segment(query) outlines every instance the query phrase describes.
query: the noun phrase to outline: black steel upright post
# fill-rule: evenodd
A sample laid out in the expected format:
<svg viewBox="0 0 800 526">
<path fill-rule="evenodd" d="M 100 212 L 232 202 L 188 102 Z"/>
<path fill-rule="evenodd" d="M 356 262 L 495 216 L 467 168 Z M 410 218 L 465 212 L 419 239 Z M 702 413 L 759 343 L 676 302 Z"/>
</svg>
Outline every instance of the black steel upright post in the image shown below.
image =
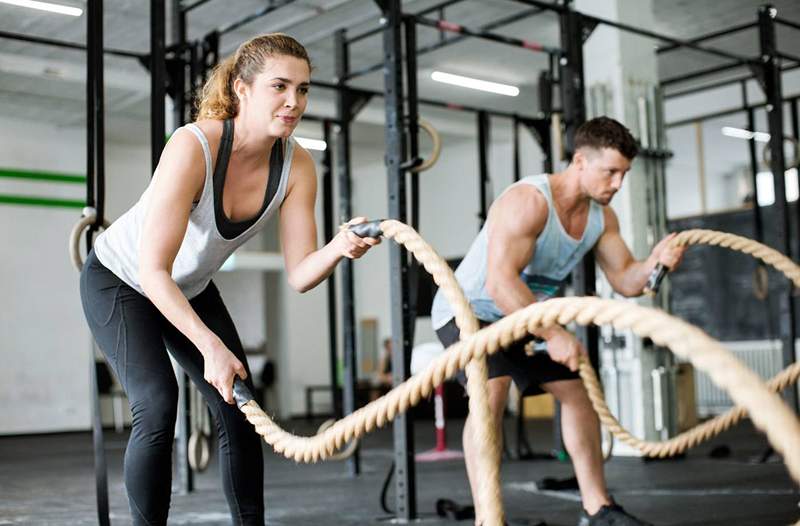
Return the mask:
<svg viewBox="0 0 800 526">
<path fill-rule="evenodd" d="M 330 379 L 333 413 L 333 417 L 338 420 L 343 416 L 341 400 L 337 393 L 338 381 L 337 365 L 338 355 L 337 307 L 335 275 L 331 274 L 327 280 L 327 293 L 329 341 Z M 332 122 L 326 119 L 323 123 L 323 138 L 327 146 L 323 154 L 322 168 L 323 203 L 324 233 L 325 241 L 329 242 L 334 236 L 334 225 L 335 221 L 333 203 L 333 180 L 332 131 Z"/>
<path fill-rule="evenodd" d="M 782 82 L 776 43 L 775 18 L 777 11 L 772 5 L 766 5 L 759 8 L 758 14 L 761 58 L 762 80 L 766 98 L 767 117 L 770 136 L 769 142 L 770 166 L 774 181 L 775 211 L 778 217 L 774 224 L 777 237 L 777 248 L 789 257 L 792 257 L 789 235 L 790 225 L 786 199 L 784 143 Z M 778 323 L 783 352 L 783 366 L 787 367 L 796 361 L 795 348 L 796 329 L 791 284 L 779 296 Z M 784 390 L 783 397 L 794 410 L 798 411 L 798 399 L 796 390 L 793 386 Z"/>
<path fill-rule="evenodd" d="M 763 225 L 760 207 L 758 203 L 758 187 L 757 182 L 758 162 L 755 139 L 748 140 L 748 149 L 751 172 L 751 182 L 753 190 L 752 194 L 753 202 L 753 214 L 754 236 L 757 241 L 762 242 L 764 238 L 763 235 Z M 748 103 L 746 82 L 742 82 L 741 86 L 742 92 L 743 106 L 748 108 L 746 112 L 747 116 L 747 129 L 753 132 L 755 131 L 755 119 L 754 110 L 748 107 Z"/>
<path fill-rule="evenodd" d="M 92 246 L 94 234 L 104 221 L 104 121 L 103 4 L 102 0 L 90 0 L 88 4 L 87 23 L 87 81 L 86 85 L 87 131 L 87 206 L 95 208 L 97 220 L 88 230 L 86 236 L 87 252 Z M 107 470 L 97 376 L 97 367 L 93 343 L 91 350 L 89 364 L 92 415 L 92 424 L 98 524 L 102 526 L 110 525 L 108 495 Z"/>
<path fill-rule="evenodd" d="M 405 31 L 405 47 L 407 100 L 407 118 L 409 159 L 414 163 L 419 157 L 419 131 L 418 122 L 419 116 L 417 91 L 416 32 L 416 20 L 412 17 L 405 17 L 403 22 Z M 412 170 L 410 174 L 410 186 L 411 194 L 410 211 L 411 225 L 414 229 L 419 230 L 419 173 Z"/>
<path fill-rule="evenodd" d="M 352 99 L 344 83 L 349 67 L 349 52 L 345 30 L 340 30 L 334 35 L 335 49 L 335 70 L 339 85 L 336 96 L 339 126 L 337 136 L 337 178 L 339 193 L 339 215 L 342 222 L 349 220 L 352 216 L 351 201 L 352 194 L 351 185 L 350 128 L 352 113 Z M 340 265 L 341 274 L 344 369 L 343 388 L 343 406 L 344 414 L 350 414 L 355 411 L 355 391 L 357 379 L 355 311 L 353 265 L 351 260 L 345 258 Z M 360 456 L 357 450 L 347 461 L 347 471 L 352 477 L 360 474 Z"/>
<path fill-rule="evenodd" d="M 405 67 L 407 92 L 406 97 L 406 119 L 408 134 L 408 163 L 415 166 L 422 162 L 419 155 L 419 107 L 417 81 L 418 72 L 416 47 L 417 43 L 416 33 L 417 29 L 415 17 L 407 16 L 402 20 L 405 34 Z M 412 343 L 415 339 L 416 321 L 418 304 L 419 280 L 420 266 L 416 259 L 409 257 L 407 261 L 408 266 L 409 306 L 407 310 L 409 332 L 406 338 Z M 410 170 L 410 225 L 419 232 L 419 173 L 415 170 Z"/>
<path fill-rule="evenodd" d="M 560 40 L 564 53 L 559 62 L 559 85 L 563 115 L 564 133 L 563 142 L 566 156 L 570 160 L 575 150 L 575 133 L 578 127 L 586 121 L 585 92 L 583 69 L 583 22 L 581 14 L 567 7 L 560 15 Z M 575 296 L 594 295 L 596 278 L 595 261 L 590 251 L 572 271 L 572 285 Z M 595 325 L 577 327 L 576 335 L 587 350 L 591 363 L 597 369 L 599 356 L 598 331 Z M 560 429 L 560 421 L 554 425 L 555 440 L 556 446 L 563 452 L 563 442 Z"/>
<path fill-rule="evenodd" d="M 151 171 L 155 171 L 165 143 L 165 122 L 166 68 L 165 58 L 166 54 L 165 37 L 165 5 L 164 0 L 150 0 L 150 63 L 151 85 Z"/>
<path fill-rule="evenodd" d="M 479 194 L 480 203 L 479 216 L 480 220 L 479 229 L 482 228 L 487 219 L 489 204 L 489 189 L 491 182 L 489 171 L 490 143 L 490 121 L 488 113 L 480 110 L 477 114 L 477 126 L 478 132 Z"/>
<path fill-rule="evenodd" d="M 186 123 L 187 118 L 186 113 L 187 100 L 186 79 L 186 67 L 189 60 L 187 56 L 187 18 L 186 11 L 181 7 L 180 2 L 173 0 L 171 4 L 172 15 L 171 20 L 171 43 L 173 47 L 173 62 L 176 66 L 176 74 L 171 75 L 173 99 L 173 119 L 175 128 Z"/>
<path fill-rule="evenodd" d="M 386 144 L 385 160 L 387 167 L 389 202 L 389 217 L 405 223 L 407 208 L 406 204 L 405 165 L 406 141 L 404 131 L 404 109 L 401 32 L 402 17 L 400 0 L 387 0 L 379 2 L 385 22 L 383 37 Z M 407 379 L 410 374 L 409 306 L 408 268 L 406 251 L 394 242 L 390 247 L 390 279 L 393 353 L 392 358 L 393 384 L 397 385 Z M 417 517 L 415 478 L 413 421 L 408 412 L 397 416 L 393 424 L 395 475 L 396 518 L 403 520 L 413 520 Z"/>
</svg>

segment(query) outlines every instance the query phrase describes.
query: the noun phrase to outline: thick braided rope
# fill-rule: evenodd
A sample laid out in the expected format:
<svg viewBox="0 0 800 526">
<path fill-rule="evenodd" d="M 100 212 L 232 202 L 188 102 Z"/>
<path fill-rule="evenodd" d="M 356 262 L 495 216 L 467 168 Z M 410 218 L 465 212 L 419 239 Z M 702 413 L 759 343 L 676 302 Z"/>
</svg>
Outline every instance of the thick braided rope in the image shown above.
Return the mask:
<svg viewBox="0 0 800 526">
<path fill-rule="evenodd" d="M 610 411 L 605 401 L 603 390 L 595 371 L 587 359 L 581 358 L 579 372 L 587 390 L 590 399 L 603 425 L 620 441 L 638 450 L 644 455 L 650 457 L 665 457 L 677 455 L 721 433 L 740 421 L 748 413 L 741 407 L 737 406 L 714 418 L 665 441 L 647 441 L 639 439 L 623 427 Z M 749 254 L 780 271 L 797 286 L 800 287 L 800 267 L 792 260 L 774 249 L 750 239 L 732 234 L 717 231 L 696 229 L 680 232 L 671 242 L 677 246 L 688 246 L 698 244 L 716 245 Z M 800 376 L 800 363 L 793 363 L 770 380 L 767 385 L 773 392 L 779 392 L 796 382 Z"/>
<path fill-rule="evenodd" d="M 707 373 L 716 385 L 727 392 L 735 402 L 749 412 L 755 426 L 765 432 L 774 449 L 782 455 L 792 477 L 800 483 L 800 422 L 777 394 L 771 392 L 755 373 L 750 370 L 721 345 L 699 329 L 662 311 L 628 302 L 590 297 L 580 298 L 558 298 L 532 304 L 481 330 L 472 336 L 451 346 L 422 372 L 394 389 L 384 397 L 388 412 L 385 416 L 379 411 L 377 401 L 345 417 L 323 434 L 307 438 L 292 437 L 269 421 L 258 419 L 264 413 L 252 401 L 241 409 L 275 450 L 297 460 L 310 461 L 325 457 L 348 440 L 380 426 L 423 396 L 473 359 L 496 353 L 530 333 L 557 324 L 564 325 L 574 321 L 583 325 L 593 323 L 598 325 L 611 324 L 619 330 L 631 330 L 640 337 L 650 337 L 656 344 L 667 347 L 680 357 L 688 359 L 699 369 Z M 401 401 L 407 396 L 408 402 Z"/>
<path fill-rule="evenodd" d="M 471 359 L 466 368 L 469 408 L 472 423 L 471 427 L 476 449 L 478 492 L 477 496 L 479 521 L 486 524 L 502 524 L 504 520 L 500 479 L 500 443 L 489 407 L 488 382 L 488 368 L 485 357 Z M 464 293 L 446 262 L 413 228 L 395 220 L 385 220 L 380 225 L 385 236 L 404 246 L 431 275 L 454 310 L 456 323 L 460 330 L 460 339 L 465 339 L 479 331 L 479 324 Z"/>
<path fill-rule="evenodd" d="M 724 247 L 747 254 L 759 259 L 783 273 L 796 287 L 800 288 L 800 267 L 788 257 L 775 249 L 753 240 L 733 234 L 710 230 L 694 229 L 680 232 L 671 242 L 677 246 L 687 246 L 699 244 L 706 244 Z"/>
<path fill-rule="evenodd" d="M 483 354 L 473 356 L 445 352 L 426 369 L 395 388 L 385 395 L 336 422 L 331 427 L 312 437 L 299 437 L 285 431 L 266 415 L 255 401 L 248 402 L 241 409 L 260 435 L 279 453 L 298 462 L 315 462 L 329 457 L 346 443 L 384 425 L 431 394 L 434 389 L 462 369 L 467 370 L 471 412 L 480 426 L 473 426 L 478 454 L 479 502 L 482 516 L 487 524 L 503 524 L 503 515 L 499 468 L 499 442 L 494 426 L 490 425 L 487 382 L 488 372 Z M 479 325 L 463 292 L 446 262 L 419 235 L 413 228 L 394 220 L 387 220 L 380 223 L 383 234 L 406 248 L 432 276 L 452 307 L 463 338 L 478 332 Z"/>
<path fill-rule="evenodd" d="M 677 455 L 691 448 L 716 436 L 736 424 L 747 415 L 747 411 L 741 406 L 737 406 L 714 418 L 709 420 L 666 441 L 648 441 L 642 440 L 633 435 L 618 422 L 605 403 L 601 386 L 594 370 L 585 358 L 582 357 L 579 371 L 595 410 L 604 426 L 620 441 L 638 450 L 645 456 L 663 458 Z M 769 380 L 766 385 L 773 392 L 779 393 L 787 387 L 794 384 L 800 376 L 800 362 L 791 365 Z"/>
</svg>

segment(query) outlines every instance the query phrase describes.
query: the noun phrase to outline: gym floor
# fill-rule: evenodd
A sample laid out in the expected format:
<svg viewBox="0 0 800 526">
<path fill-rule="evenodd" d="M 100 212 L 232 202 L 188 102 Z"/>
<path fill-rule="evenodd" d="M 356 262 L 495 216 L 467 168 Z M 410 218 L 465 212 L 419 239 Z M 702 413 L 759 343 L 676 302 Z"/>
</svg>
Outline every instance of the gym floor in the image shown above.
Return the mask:
<svg viewBox="0 0 800 526">
<path fill-rule="evenodd" d="M 658 525 L 786 525 L 800 518 L 800 494 L 788 476 L 780 457 L 773 456 L 765 462 L 758 461 L 767 448 L 766 440 L 746 423 L 691 451 L 684 459 L 646 462 L 638 458 L 615 457 L 606 464 L 606 476 L 612 493 L 627 510 Z M 96 525 L 92 447 L 89 433 L 0 437 L 0 525 Z M 392 517 L 380 509 L 380 491 L 392 459 L 391 427 L 370 434 L 362 443 L 362 476 L 348 478 L 341 463 L 298 465 L 274 454 L 265 447 L 267 523 L 271 525 L 341 525 L 392 524 Z M 547 477 L 564 478 L 573 476 L 570 463 L 553 460 L 503 461 L 503 487 L 506 511 L 512 524 L 535 524 L 544 520 L 548 526 L 575 525 L 580 507 L 577 492 L 537 490 L 535 482 Z M 435 500 L 445 497 L 463 505 L 470 502 L 463 460 L 452 461 L 416 464 L 419 524 L 472 524 L 436 517 Z M 170 525 L 221 525 L 230 523 L 214 460 L 206 471 L 196 476 L 196 491 L 188 495 L 173 494 Z M 122 458 L 127 435 L 106 432 L 111 518 L 112 525 L 131 524 L 122 481 Z M 546 450 L 551 444 L 550 421 L 528 421 L 529 439 L 535 450 Z M 434 438 L 429 420 L 416 424 L 416 450 L 423 451 L 434 447 Z M 450 448 L 460 444 L 461 420 L 448 421 Z M 312 434 L 319 422 L 293 421 L 289 428 L 300 434 Z M 711 458 L 711 450 L 725 445 L 731 453 L 723 458 Z M 506 428 L 513 447 L 513 423 L 507 419 Z M 393 506 L 393 483 L 388 493 L 389 506 Z"/>
</svg>

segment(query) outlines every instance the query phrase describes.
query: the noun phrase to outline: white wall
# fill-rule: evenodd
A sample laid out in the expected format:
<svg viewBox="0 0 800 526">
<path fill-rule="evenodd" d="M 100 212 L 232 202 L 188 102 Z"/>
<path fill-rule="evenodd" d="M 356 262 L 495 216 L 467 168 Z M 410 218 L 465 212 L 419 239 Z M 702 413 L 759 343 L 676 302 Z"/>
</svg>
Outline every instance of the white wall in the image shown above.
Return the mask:
<svg viewBox="0 0 800 526">
<path fill-rule="evenodd" d="M 78 430 L 90 427 L 89 382 L 91 338 L 84 320 L 78 292 L 78 275 L 71 265 L 67 251 L 67 239 L 72 226 L 80 218 L 80 209 L 0 205 L 0 242 L 4 248 L 0 264 L 0 282 L 5 314 L 0 321 L 0 434 Z M 56 128 L 48 124 L 4 119 L 0 128 L 0 156 L 3 169 L 25 169 L 85 175 L 85 131 L 80 128 Z M 141 194 L 149 180 L 150 153 L 148 143 L 137 146 L 110 143 L 106 143 L 106 195 L 107 217 L 112 220 L 126 210 Z M 262 274 L 218 275 L 220 288 L 236 321 L 245 347 L 258 347 L 265 340 Z M 78 199 L 85 199 L 85 185 L 0 180 L 0 193 Z"/>
<path fill-rule="evenodd" d="M 699 124 L 702 138 L 702 150 L 698 149 L 697 130 L 693 122 L 668 128 L 668 147 L 675 155 L 667 164 L 667 200 L 668 216 L 674 218 L 725 210 L 742 206 L 743 197 L 753 189 L 750 180 L 750 164 L 747 141 L 722 135 L 723 126 L 748 129 L 745 112 L 739 112 L 704 121 Z M 741 87 L 737 84 L 693 94 L 666 99 L 665 116 L 668 123 L 690 121 L 696 117 L 742 107 Z M 800 72 L 793 70 L 783 73 L 783 88 L 784 98 L 800 94 Z M 758 104 L 764 101 L 763 91 L 754 80 L 746 84 L 749 104 Z M 760 108 L 755 111 L 756 122 L 755 131 L 768 132 L 764 108 Z M 789 110 L 785 104 L 784 119 L 784 130 L 787 135 L 792 134 Z M 765 142 L 756 142 L 757 154 L 759 161 L 759 171 L 770 171 L 760 162 Z M 705 200 L 701 199 L 701 180 L 705 182 Z M 704 177 L 700 176 L 702 166 Z"/>
<path fill-rule="evenodd" d="M 0 420 L 0 433 L 23 433 L 50 430 L 86 429 L 89 424 L 89 403 L 90 339 L 84 323 L 78 292 L 78 273 L 72 268 L 67 251 L 67 239 L 72 226 L 80 218 L 80 210 L 1 205 L 0 222 L 4 227 L 0 234 L 4 257 L 0 261 L 0 281 L 5 315 L 0 318 Z M 85 174 L 85 131 L 75 128 L 55 128 L 46 124 L 4 119 L 0 131 L 0 155 L 2 167 Z M 127 196 L 141 193 L 148 178 L 147 173 L 138 170 L 137 166 L 149 166 L 149 154 L 145 148 L 117 146 L 108 144 L 106 169 L 115 189 L 108 194 L 108 216 L 114 218 L 125 208 Z M 59 185 L 52 183 L 17 183 L 4 180 L 1 193 L 62 197 L 80 199 L 86 197 L 82 185 Z"/>
</svg>

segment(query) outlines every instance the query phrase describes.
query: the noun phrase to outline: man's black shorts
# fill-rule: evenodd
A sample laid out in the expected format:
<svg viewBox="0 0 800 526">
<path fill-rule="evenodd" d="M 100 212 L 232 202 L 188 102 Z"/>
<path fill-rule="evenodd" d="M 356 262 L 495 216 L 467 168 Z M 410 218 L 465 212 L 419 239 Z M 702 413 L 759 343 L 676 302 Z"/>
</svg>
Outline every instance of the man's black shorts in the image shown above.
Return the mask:
<svg viewBox="0 0 800 526">
<path fill-rule="evenodd" d="M 542 351 L 536 352 L 531 356 L 526 354 L 524 348 L 526 344 L 536 338 L 530 336 L 516 342 L 506 349 L 488 357 L 487 361 L 489 378 L 505 376 L 510 376 L 522 394 L 527 395 L 540 394 L 544 392 L 540 385 L 549 382 L 579 378 L 578 372 L 571 372 L 568 367 L 553 361 L 547 353 Z M 446 348 L 459 340 L 459 330 L 453 318 L 448 323 L 436 331 L 438 338 Z M 459 371 L 458 378 L 462 385 L 466 385 L 466 377 L 463 371 Z M 491 324 L 479 319 L 481 328 Z"/>
</svg>

